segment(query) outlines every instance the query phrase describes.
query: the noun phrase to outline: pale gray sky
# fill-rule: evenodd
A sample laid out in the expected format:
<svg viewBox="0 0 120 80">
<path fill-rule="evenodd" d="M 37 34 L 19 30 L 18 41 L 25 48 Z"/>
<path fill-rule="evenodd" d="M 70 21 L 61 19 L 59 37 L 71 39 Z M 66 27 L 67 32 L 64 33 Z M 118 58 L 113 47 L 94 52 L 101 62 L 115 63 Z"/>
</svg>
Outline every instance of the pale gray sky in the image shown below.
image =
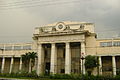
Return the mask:
<svg viewBox="0 0 120 80">
<path fill-rule="evenodd" d="M 28 42 L 32 41 L 32 37 L 33 33 L 35 27 L 37 27 L 48 24 L 61 21 L 75 21 L 90 22 L 95 23 L 95 28 L 97 35 L 98 33 L 98 38 L 103 38 L 118 37 L 116 36 L 120 35 L 120 4 L 120 0 L 0 0 L 0 43 L 4 43 L 23 42 Z"/>
</svg>

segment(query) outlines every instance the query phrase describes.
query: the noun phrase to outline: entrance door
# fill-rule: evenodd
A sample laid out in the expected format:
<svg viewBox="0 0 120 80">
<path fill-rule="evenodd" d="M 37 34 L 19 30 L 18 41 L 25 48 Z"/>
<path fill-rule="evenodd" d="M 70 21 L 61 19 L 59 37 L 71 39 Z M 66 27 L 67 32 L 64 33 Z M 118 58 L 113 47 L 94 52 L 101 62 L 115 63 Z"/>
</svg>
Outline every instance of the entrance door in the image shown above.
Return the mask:
<svg viewBox="0 0 120 80">
<path fill-rule="evenodd" d="M 45 74 L 50 74 L 50 62 L 46 62 L 45 70 Z"/>
</svg>

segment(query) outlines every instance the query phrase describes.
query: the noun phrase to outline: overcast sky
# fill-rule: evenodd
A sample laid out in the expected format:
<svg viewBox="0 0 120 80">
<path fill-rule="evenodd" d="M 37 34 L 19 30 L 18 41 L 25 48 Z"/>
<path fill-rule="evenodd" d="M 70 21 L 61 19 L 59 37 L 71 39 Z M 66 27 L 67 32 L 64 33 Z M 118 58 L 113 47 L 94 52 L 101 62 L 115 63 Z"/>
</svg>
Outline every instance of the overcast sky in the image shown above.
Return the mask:
<svg viewBox="0 0 120 80">
<path fill-rule="evenodd" d="M 64 21 L 76 21 L 87 22 L 91 22 L 95 24 L 95 28 L 97 35 L 98 33 L 98 38 L 107 38 L 116 37 L 120 36 L 120 0 L 0 0 L 0 43 L 27 42 L 31 42 L 33 33 L 35 27 L 38 27 L 43 25 L 50 24 L 55 22 Z"/>
</svg>

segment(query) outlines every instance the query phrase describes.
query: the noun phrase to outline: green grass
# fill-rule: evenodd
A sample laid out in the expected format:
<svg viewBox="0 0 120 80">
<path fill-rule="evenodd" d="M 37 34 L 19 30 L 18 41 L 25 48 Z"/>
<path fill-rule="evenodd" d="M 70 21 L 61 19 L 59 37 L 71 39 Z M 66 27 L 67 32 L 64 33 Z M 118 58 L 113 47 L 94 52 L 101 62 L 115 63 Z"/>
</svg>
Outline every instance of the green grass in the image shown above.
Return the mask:
<svg viewBox="0 0 120 80">
<path fill-rule="evenodd" d="M 36 79 L 32 79 L 28 77 L 24 77 L 14 78 L 4 77 L 0 77 L 1 80 L 1 78 L 6 79 L 15 79 L 28 80 L 73 80 L 71 79 L 50 79 L 44 78 Z"/>
</svg>

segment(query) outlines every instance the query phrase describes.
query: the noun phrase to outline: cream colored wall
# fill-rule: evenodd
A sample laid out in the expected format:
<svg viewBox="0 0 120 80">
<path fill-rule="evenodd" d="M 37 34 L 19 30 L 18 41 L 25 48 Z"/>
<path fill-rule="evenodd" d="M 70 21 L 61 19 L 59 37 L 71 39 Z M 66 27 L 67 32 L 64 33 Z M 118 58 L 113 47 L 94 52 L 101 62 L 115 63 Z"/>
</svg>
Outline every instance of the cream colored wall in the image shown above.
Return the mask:
<svg viewBox="0 0 120 80">
<path fill-rule="evenodd" d="M 74 35 L 70 34 L 68 35 L 63 35 L 49 36 L 45 36 L 39 37 L 38 42 L 39 43 L 59 43 L 72 42 L 80 42 L 85 40 L 85 38 L 83 34 L 76 34 Z"/>
<path fill-rule="evenodd" d="M 97 40 L 96 43 L 97 48 L 96 52 L 97 50 L 97 55 L 119 55 L 120 53 L 120 46 L 114 46 L 102 47 L 100 46 L 100 42 L 109 42 L 116 41 L 120 41 L 120 39 L 100 39 L 102 40 Z"/>
<path fill-rule="evenodd" d="M 86 48 L 85 46 L 86 51 L 86 55 L 96 55 L 96 40 L 95 35 L 90 35 L 92 36 L 86 36 L 85 43 L 86 41 Z"/>
<path fill-rule="evenodd" d="M 0 56 L 12 56 L 19 57 L 23 54 L 27 53 L 28 52 L 32 52 L 34 50 L 26 50 L 22 49 L 23 46 L 31 45 L 33 48 L 33 43 L 22 43 L 16 44 L 12 43 L 14 44 L 10 43 L 12 44 L 0 44 L 0 46 L 5 46 L 3 47 L 7 46 L 21 46 L 21 49 L 22 50 L 13 50 L 15 49 L 9 50 L 2 50 L 4 51 L 0 50 Z M 3 49 L 4 49 L 5 48 L 3 48 Z"/>
</svg>

